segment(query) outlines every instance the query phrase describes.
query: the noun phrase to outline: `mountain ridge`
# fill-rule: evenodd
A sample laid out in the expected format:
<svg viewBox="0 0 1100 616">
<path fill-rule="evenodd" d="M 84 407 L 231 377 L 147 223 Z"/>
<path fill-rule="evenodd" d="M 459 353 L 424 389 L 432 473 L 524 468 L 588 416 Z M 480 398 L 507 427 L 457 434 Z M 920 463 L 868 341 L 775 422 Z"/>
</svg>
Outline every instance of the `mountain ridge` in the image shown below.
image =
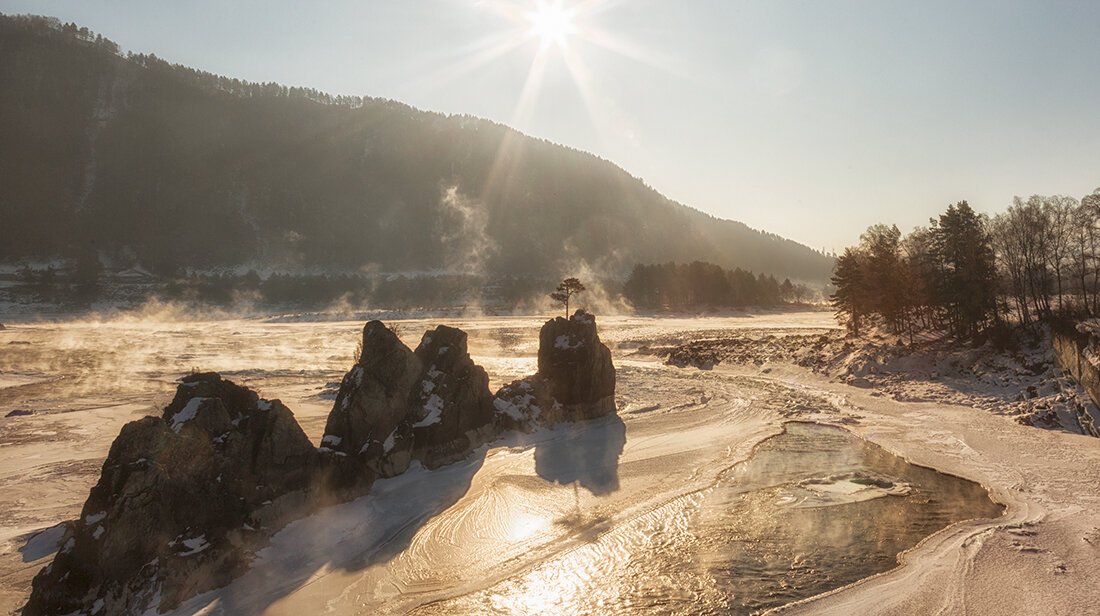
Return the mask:
<svg viewBox="0 0 1100 616">
<path fill-rule="evenodd" d="M 634 263 L 702 260 L 803 281 L 824 281 L 832 270 L 832 258 L 780 236 L 717 217 L 672 200 L 617 165 L 594 154 L 527 135 L 491 120 L 419 110 L 401 102 L 365 97 L 333 96 L 311 89 L 252 83 L 169 64 L 153 55 L 121 54 L 116 43 L 84 29 L 46 17 L 0 16 L 0 132 L 0 173 L 13 180 L 0 185 L 0 215 L 13 223 L 0 232 L 0 259 L 96 254 L 129 259 L 164 274 L 184 268 L 260 263 L 275 267 L 368 268 L 388 271 L 438 270 L 499 275 L 550 275 L 583 267 L 623 277 Z"/>
</svg>

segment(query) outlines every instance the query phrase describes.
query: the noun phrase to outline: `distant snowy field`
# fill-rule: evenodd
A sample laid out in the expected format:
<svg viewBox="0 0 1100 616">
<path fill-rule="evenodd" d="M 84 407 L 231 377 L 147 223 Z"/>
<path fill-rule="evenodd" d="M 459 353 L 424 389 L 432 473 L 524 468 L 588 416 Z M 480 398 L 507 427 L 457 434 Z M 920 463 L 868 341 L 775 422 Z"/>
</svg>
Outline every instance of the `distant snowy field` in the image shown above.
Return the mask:
<svg viewBox="0 0 1100 616">
<path fill-rule="evenodd" d="M 1090 580 L 1100 561 L 1100 484 L 1100 440 L 1025 426 L 985 410 L 932 401 L 898 402 L 785 364 L 721 365 L 710 371 L 674 368 L 636 350 L 658 339 L 728 328 L 810 334 L 836 328 L 828 312 L 806 312 L 703 318 L 599 317 L 600 335 L 615 355 L 618 372 L 617 399 L 625 432 L 611 475 L 548 468 L 545 449 L 497 444 L 468 461 L 434 471 L 418 470 L 378 484 L 371 495 L 292 524 L 258 558 L 251 572 L 230 586 L 192 600 L 177 613 L 400 613 L 554 569 L 586 541 L 609 536 L 598 545 L 625 553 L 655 549 L 651 542 L 676 525 L 696 494 L 792 418 L 839 424 L 909 460 L 980 482 L 1008 509 L 1003 519 L 955 524 L 903 555 L 905 566 L 791 610 L 806 613 L 976 613 L 981 614 L 1086 613 L 1100 603 L 1100 589 Z M 213 370 L 288 404 L 316 444 L 332 404 L 332 385 L 349 369 L 363 320 L 315 313 L 268 318 L 191 321 L 139 318 L 11 325 L 0 333 L 0 416 L 15 410 L 32 412 L 0 419 L 0 613 L 11 613 L 24 602 L 31 577 L 49 561 L 57 524 L 76 517 L 112 441 L 124 423 L 159 410 L 169 401 L 177 379 L 192 369 Z M 427 328 L 442 322 L 468 331 L 473 359 L 487 368 L 494 388 L 535 370 L 538 329 L 548 316 L 399 318 L 389 313 L 405 343 L 415 346 Z M 578 437 L 577 451 L 589 455 L 619 436 L 612 424 Z M 583 576 L 567 580 L 579 598 L 602 580 Z M 567 435 L 548 434 L 546 447 L 570 441 Z M 554 613 L 552 604 L 526 606 L 529 612 Z"/>
</svg>

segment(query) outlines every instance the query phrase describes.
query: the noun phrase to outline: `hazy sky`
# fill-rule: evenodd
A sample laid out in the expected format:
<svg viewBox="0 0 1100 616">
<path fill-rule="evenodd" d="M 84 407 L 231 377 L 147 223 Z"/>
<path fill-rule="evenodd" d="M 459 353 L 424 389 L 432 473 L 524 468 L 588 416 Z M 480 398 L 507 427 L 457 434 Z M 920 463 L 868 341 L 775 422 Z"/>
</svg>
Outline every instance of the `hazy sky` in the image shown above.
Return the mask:
<svg viewBox="0 0 1100 616">
<path fill-rule="evenodd" d="M 564 2 L 565 12 L 575 11 L 564 47 L 532 34 L 534 1 L 468 0 L 363 0 L 331 2 L 0 0 L 0 12 L 48 14 L 92 28 L 130 50 L 153 53 L 170 61 L 245 79 L 307 86 L 337 94 L 362 94 L 396 99 L 424 109 L 482 116 L 609 159 L 677 201 L 821 248 L 840 250 L 872 222 L 895 222 L 905 231 L 964 198 L 981 212 L 1007 208 L 1013 195 L 1064 194 L 1080 197 L 1100 185 L 1100 1 L 827 1 L 643 0 Z"/>
</svg>

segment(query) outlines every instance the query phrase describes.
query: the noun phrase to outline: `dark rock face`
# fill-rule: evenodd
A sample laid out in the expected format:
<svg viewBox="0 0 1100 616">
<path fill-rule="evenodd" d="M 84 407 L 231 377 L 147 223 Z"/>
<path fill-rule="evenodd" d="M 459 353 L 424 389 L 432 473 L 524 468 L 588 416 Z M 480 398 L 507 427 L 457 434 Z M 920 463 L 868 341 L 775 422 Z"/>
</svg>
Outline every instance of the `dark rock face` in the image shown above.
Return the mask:
<svg viewBox="0 0 1100 616">
<path fill-rule="evenodd" d="M 309 487 L 316 458 L 316 450 L 287 407 L 279 401 L 260 400 L 257 394 L 251 390 L 223 379 L 215 373 L 202 373 L 184 377 L 174 399 L 164 411 L 163 419 L 177 435 L 198 428 L 215 446 L 219 458 L 232 467 L 224 469 L 241 482 L 241 496 L 250 507 L 271 500 L 284 493 Z"/>
<path fill-rule="evenodd" d="M 414 458 L 431 467 L 465 456 L 469 450 L 487 440 L 493 429 L 492 397 L 488 388 L 488 377 L 483 368 L 474 364 L 468 353 L 466 333 L 454 328 L 440 326 L 426 333 L 415 352 L 409 349 L 380 321 L 371 321 L 364 329 L 363 350 L 359 361 L 344 377 L 321 442 L 321 451 L 334 470 L 336 488 L 365 482 L 364 472 L 384 477 L 403 473 Z"/>
<path fill-rule="evenodd" d="M 570 319 L 559 317 L 546 322 L 540 332 L 537 374 L 505 385 L 495 394 L 494 403 L 498 423 L 505 429 L 526 430 L 535 425 L 552 425 L 559 422 L 597 418 L 615 413 L 615 371 L 610 351 L 600 340 L 596 331 L 595 317 L 579 309 Z"/>
<path fill-rule="evenodd" d="M 364 326 L 362 352 L 359 361 L 343 378 L 321 442 L 321 453 L 350 459 L 343 464 L 354 467 L 365 466 L 381 476 L 397 475 L 408 468 L 412 443 L 408 414 L 408 403 L 410 392 L 422 373 L 422 361 L 380 321 L 371 321 Z M 358 473 L 352 470 L 352 482 Z"/>
<path fill-rule="evenodd" d="M 555 419 L 575 420 L 601 417 L 615 412 L 615 370 L 609 349 L 599 339 L 594 315 L 578 309 L 570 319 L 559 317 L 547 322 L 540 331 L 540 344 L 538 356 L 538 375 L 548 388 L 548 395 L 562 406 L 559 412 L 554 412 Z"/>
<path fill-rule="evenodd" d="M 467 334 L 461 330 L 441 325 L 425 334 L 415 352 L 423 368 L 409 395 L 409 413 L 416 457 L 430 467 L 461 457 L 488 438 L 493 426 L 493 399 L 488 387 L 488 376 L 484 369 L 473 362 L 468 353 Z"/>
<path fill-rule="evenodd" d="M 154 605 L 167 610 L 189 596 L 223 585 L 241 572 L 247 563 L 247 552 L 239 548 L 263 521 L 294 514 L 304 501 L 316 462 L 316 451 L 287 408 L 278 401 L 261 400 L 253 391 L 221 379 L 216 373 L 185 376 L 163 418 L 147 417 L 126 425 L 112 445 L 99 480 L 82 509 L 81 518 L 69 530 L 53 563 L 36 576 L 24 615 L 61 614 L 82 610 L 92 614 L 136 613 Z"/>
</svg>

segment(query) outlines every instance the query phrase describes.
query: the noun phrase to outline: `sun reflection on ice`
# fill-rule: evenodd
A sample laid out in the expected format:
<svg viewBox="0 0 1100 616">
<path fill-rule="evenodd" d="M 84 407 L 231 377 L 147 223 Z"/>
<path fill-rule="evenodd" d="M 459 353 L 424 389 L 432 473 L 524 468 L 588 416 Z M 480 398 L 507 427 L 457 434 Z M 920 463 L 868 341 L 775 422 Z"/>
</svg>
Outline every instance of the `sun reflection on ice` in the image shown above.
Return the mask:
<svg viewBox="0 0 1100 616">
<path fill-rule="evenodd" d="M 489 598 L 492 613 L 513 614 L 551 614 L 572 613 L 576 607 L 585 605 L 584 595 L 591 589 L 592 579 L 588 572 L 582 568 L 577 570 L 569 570 L 565 567 L 559 566 L 540 571 L 540 575 L 532 575 L 525 578 L 520 588 L 512 588 L 505 592 L 492 594 Z"/>
<path fill-rule="evenodd" d="M 536 516 L 524 513 L 518 513 L 511 521 L 508 527 L 507 534 L 508 539 L 514 541 L 518 541 L 527 539 L 549 528 L 550 525 L 546 519 Z"/>
</svg>

